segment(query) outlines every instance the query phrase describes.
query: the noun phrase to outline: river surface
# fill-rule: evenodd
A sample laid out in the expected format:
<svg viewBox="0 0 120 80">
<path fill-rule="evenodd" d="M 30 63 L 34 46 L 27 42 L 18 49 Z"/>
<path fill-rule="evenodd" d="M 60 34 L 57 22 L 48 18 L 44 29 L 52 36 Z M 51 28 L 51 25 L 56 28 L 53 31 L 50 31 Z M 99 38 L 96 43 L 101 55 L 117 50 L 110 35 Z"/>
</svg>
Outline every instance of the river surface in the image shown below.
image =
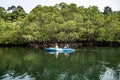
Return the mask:
<svg viewBox="0 0 120 80">
<path fill-rule="evenodd" d="M 27 48 L 21 47 L 14 47 L 12 48 L 0 48 L 0 80 L 120 80 L 120 47 L 115 48 L 109 47 L 94 47 L 90 48 L 86 47 L 82 48 L 76 48 L 76 51 L 72 53 L 60 53 L 56 55 L 56 54 L 47 53 L 44 49 Z"/>
</svg>

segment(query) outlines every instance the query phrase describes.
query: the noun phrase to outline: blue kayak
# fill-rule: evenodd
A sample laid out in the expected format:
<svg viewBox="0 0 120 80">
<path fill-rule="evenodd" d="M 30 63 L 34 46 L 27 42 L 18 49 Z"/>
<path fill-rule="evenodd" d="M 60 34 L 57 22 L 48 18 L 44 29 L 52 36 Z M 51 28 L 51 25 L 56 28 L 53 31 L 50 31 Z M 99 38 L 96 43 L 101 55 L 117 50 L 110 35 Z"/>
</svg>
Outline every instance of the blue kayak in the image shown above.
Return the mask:
<svg viewBox="0 0 120 80">
<path fill-rule="evenodd" d="M 46 48 L 46 51 L 49 52 L 69 52 L 67 53 L 72 52 L 76 51 L 74 50 L 76 49 L 68 48 L 57 48 L 59 49 L 53 48 Z"/>
</svg>

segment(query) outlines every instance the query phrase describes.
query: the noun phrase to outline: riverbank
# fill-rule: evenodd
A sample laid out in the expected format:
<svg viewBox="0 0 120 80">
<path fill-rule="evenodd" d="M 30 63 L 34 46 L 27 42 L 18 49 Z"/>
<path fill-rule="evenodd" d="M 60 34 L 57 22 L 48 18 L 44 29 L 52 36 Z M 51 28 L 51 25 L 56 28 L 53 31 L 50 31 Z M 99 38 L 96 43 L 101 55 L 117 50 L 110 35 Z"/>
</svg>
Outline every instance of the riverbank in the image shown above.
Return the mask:
<svg viewBox="0 0 120 80">
<path fill-rule="evenodd" d="M 68 42 L 68 44 L 72 47 L 96 47 L 94 46 L 103 47 L 119 47 L 120 46 L 120 42 L 109 42 L 103 41 L 105 42 L 91 41 L 81 41 L 77 42 Z M 24 47 L 30 47 L 41 48 L 50 47 L 54 47 L 55 45 L 55 43 L 58 43 L 59 48 L 60 47 L 65 47 L 63 46 L 67 43 L 65 42 L 41 42 L 42 43 L 38 42 L 28 42 L 30 43 L 16 44 L 0 44 L 0 47 L 15 47 L 19 46 Z"/>
</svg>

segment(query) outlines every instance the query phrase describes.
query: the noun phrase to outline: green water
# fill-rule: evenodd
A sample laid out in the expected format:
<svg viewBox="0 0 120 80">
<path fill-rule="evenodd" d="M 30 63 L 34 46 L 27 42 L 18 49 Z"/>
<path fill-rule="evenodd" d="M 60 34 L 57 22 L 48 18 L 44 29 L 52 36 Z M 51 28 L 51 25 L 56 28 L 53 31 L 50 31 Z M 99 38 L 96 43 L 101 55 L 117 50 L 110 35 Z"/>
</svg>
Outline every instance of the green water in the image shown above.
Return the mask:
<svg viewBox="0 0 120 80">
<path fill-rule="evenodd" d="M 77 48 L 76 51 L 68 55 L 67 55 L 63 53 L 58 54 L 58 55 L 46 53 L 44 49 L 25 48 L 15 47 L 13 48 L 0 48 L 0 80 L 120 80 L 120 48 L 101 47 L 90 48 L 84 47 L 86 48 Z"/>
</svg>

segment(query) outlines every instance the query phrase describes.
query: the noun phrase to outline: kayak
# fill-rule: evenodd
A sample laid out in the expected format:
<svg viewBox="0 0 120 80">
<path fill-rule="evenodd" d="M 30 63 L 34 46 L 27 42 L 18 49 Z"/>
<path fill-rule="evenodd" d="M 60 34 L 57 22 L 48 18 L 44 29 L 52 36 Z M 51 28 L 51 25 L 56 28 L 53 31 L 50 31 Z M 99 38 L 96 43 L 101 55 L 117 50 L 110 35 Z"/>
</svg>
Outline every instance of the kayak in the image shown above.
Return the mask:
<svg viewBox="0 0 120 80">
<path fill-rule="evenodd" d="M 57 48 L 59 49 L 53 48 L 46 48 L 46 51 L 49 52 L 69 52 L 67 53 L 74 52 L 76 50 L 72 48 Z"/>
</svg>

